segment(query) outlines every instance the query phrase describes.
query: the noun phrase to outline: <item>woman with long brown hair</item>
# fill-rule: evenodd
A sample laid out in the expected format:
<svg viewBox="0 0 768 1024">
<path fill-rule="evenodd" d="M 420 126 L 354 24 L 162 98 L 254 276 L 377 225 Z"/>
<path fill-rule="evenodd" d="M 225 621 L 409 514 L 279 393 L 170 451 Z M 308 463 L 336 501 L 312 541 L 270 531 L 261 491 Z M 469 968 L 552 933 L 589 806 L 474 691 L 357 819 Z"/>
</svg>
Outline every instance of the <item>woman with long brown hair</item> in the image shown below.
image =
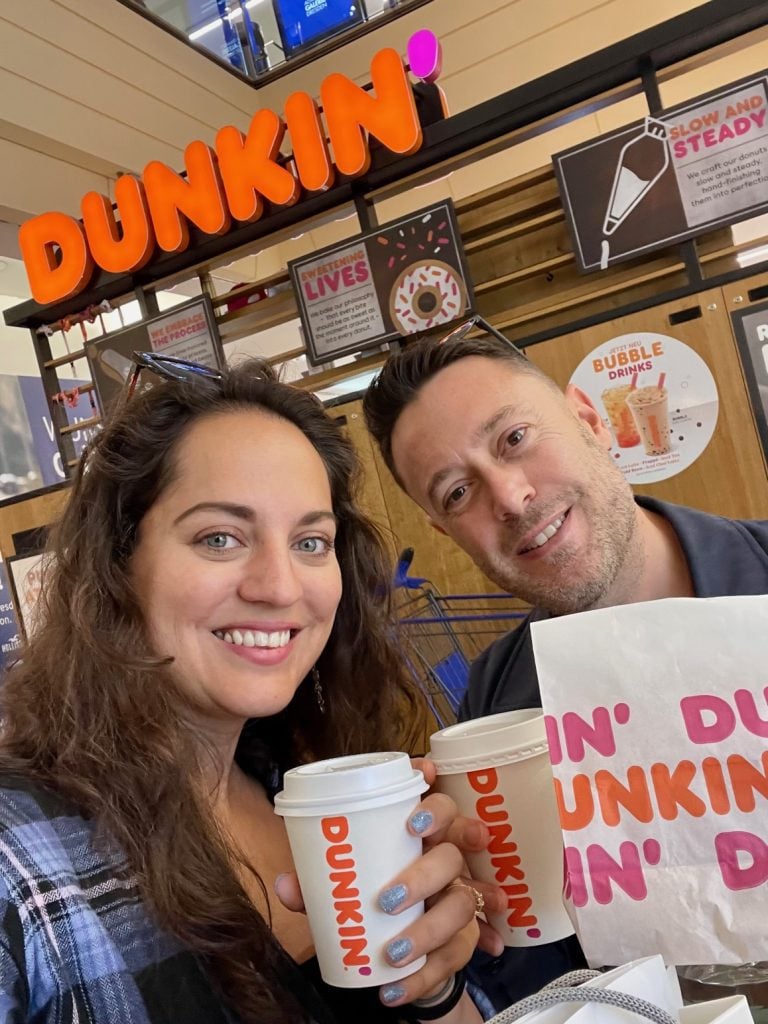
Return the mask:
<svg viewBox="0 0 768 1024">
<path fill-rule="evenodd" d="M 274 885 L 297 901 L 285 831 L 270 802 L 286 769 L 303 761 L 371 750 L 406 749 L 421 726 L 421 705 L 387 637 L 387 567 L 378 535 L 354 503 L 357 460 L 350 444 L 312 396 L 278 382 L 263 364 L 215 372 L 149 357 L 165 378 L 120 405 L 81 462 L 63 517 L 54 532 L 36 630 L 3 683 L 0 759 L 0 1020 L 11 1022 L 138 1024 L 145 1022 L 351 1022 L 360 1016 L 469 1022 L 480 1019 L 452 975 L 469 958 L 478 934 L 468 887 L 452 885 L 461 871 L 461 853 L 444 838 L 454 814 L 445 797 L 428 796 L 409 826 L 434 843 L 419 863 L 395 879 L 382 878 L 382 907 L 396 911 L 428 897 L 432 909 L 387 949 L 391 960 L 404 964 L 427 953 L 426 966 L 400 983 L 360 994 L 330 989 L 318 979 L 307 921 L 275 898 Z"/>
</svg>

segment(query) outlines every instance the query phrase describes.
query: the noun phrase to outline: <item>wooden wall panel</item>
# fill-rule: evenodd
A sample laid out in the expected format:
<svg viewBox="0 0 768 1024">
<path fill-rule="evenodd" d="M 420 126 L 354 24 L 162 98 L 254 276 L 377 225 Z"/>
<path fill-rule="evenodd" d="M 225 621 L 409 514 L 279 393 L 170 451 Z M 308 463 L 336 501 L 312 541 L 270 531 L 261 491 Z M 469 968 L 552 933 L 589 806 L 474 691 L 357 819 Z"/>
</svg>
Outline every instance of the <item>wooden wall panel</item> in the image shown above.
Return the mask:
<svg viewBox="0 0 768 1024">
<path fill-rule="evenodd" d="M 327 411 L 333 418 L 342 418 L 345 432 L 355 446 L 362 465 L 362 475 L 358 496 L 359 502 L 363 510 L 381 530 L 393 557 L 397 557 L 396 541 L 392 533 L 386 499 L 379 478 L 373 440 L 367 430 L 362 411 L 362 401 L 355 401 L 333 407 Z"/>
<path fill-rule="evenodd" d="M 720 401 L 717 427 L 707 448 L 693 464 L 670 479 L 633 488 L 638 492 L 735 518 L 768 518 L 768 482 L 757 432 L 749 408 L 749 402 L 723 293 L 718 289 L 651 309 L 530 347 L 527 354 L 564 387 L 582 358 L 598 345 L 620 335 L 642 331 L 658 332 L 682 341 L 696 351 L 708 365 L 717 383 Z M 702 317 L 670 326 L 669 314 L 700 306 Z"/>
</svg>

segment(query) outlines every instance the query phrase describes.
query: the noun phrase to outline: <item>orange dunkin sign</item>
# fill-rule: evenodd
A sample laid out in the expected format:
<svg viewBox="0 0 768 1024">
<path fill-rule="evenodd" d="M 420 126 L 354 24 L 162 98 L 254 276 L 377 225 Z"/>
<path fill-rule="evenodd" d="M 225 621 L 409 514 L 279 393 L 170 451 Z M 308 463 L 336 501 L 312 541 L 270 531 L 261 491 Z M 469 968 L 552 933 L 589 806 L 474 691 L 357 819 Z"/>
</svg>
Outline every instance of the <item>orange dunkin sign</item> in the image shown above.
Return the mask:
<svg viewBox="0 0 768 1024">
<path fill-rule="evenodd" d="M 81 203 L 82 221 L 59 212 L 48 212 L 26 221 L 20 228 L 19 242 L 34 299 L 42 306 L 74 296 L 86 287 L 96 266 L 115 274 L 135 272 L 151 260 L 156 248 L 169 253 L 184 251 L 189 245 L 189 223 L 208 234 L 226 234 L 232 221 L 253 222 L 262 216 L 265 201 L 280 207 L 295 204 L 304 191 L 324 191 L 331 187 L 336 172 L 353 178 L 365 174 L 370 164 L 368 132 L 394 153 L 407 155 L 421 148 L 422 136 L 412 88 L 402 57 L 393 48 L 380 50 L 371 61 L 372 92 L 366 91 L 340 72 L 331 74 L 321 83 L 320 94 L 325 126 L 314 98 L 300 91 L 288 96 L 283 117 L 266 108 L 256 111 L 246 135 L 231 125 L 218 130 L 213 148 L 198 139 L 189 143 L 184 152 L 185 178 L 160 161 L 150 161 L 140 179 L 132 175 L 121 176 L 115 184 L 115 213 L 110 198 L 93 191 L 84 196 Z M 421 79 L 433 82 L 440 72 L 440 46 L 434 34 L 423 29 L 408 40 L 408 57 L 411 69 Z M 290 138 L 294 165 L 279 164 L 278 157 L 286 133 Z"/>
</svg>

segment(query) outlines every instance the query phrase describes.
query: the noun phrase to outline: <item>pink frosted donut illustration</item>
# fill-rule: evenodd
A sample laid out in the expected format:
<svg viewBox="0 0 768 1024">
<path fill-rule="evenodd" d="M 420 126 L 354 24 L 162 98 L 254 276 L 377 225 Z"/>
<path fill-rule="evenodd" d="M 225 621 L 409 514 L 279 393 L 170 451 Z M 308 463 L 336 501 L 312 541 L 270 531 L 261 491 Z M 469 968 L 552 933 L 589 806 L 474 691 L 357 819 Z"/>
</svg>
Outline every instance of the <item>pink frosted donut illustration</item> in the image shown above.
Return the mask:
<svg viewBox="0 0 768 1024">
<path fill-rule="evenodd" d="M 467 303 L 466 291 L 462 279 L 453 267 L 439 260 L 426 260 L 409 264 L 395 281 L 390 294 L 389 306 L 391 318 L 400 333 L 406 335 L 454 320 L 465 310 Z"/>
</svg>

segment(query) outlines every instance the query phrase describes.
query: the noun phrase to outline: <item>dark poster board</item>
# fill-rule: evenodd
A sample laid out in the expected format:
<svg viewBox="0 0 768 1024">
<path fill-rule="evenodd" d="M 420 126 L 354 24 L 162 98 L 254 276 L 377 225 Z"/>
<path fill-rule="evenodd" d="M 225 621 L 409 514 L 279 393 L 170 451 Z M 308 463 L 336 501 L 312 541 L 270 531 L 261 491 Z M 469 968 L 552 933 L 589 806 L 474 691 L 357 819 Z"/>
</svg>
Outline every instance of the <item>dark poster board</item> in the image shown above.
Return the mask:
<svg viewBox="0 0 768 1024">
<path fill-rule="evenodd" d="M 731 314 L 740 357 L 765 457 L 768 463 L 768 302 L 764 302 Z"/>
<path fill-rule="evenodd" d="M 307 360 L 315 366 L 341 356 L 375 348 L 383 343 L 451 322 L 465 314 L 472 304 L 472 292 L 453 203 L 448 200 L 322 250 L 288 263 L 307 347 Z"/>
<path fill-rule="evenodd" d="M 579 270 L 590 272 L 768 211 L 768 78 L 762 72 L 555 155 L 553 161 Z"/>
<path fill-rule="evenodd" d="M 224 365 L 223 350 L 210 299 L 205 295 L 187 303 L 178 305 L 152 318 L 86 343 L 86 351 L 92 376 L 103 415 L 109 410 L 111 404 L 124 387 L 133 365 L 133 352 L 138 351 L 156 351 L 206 365 L 220 367 Z"/>
</svg>

